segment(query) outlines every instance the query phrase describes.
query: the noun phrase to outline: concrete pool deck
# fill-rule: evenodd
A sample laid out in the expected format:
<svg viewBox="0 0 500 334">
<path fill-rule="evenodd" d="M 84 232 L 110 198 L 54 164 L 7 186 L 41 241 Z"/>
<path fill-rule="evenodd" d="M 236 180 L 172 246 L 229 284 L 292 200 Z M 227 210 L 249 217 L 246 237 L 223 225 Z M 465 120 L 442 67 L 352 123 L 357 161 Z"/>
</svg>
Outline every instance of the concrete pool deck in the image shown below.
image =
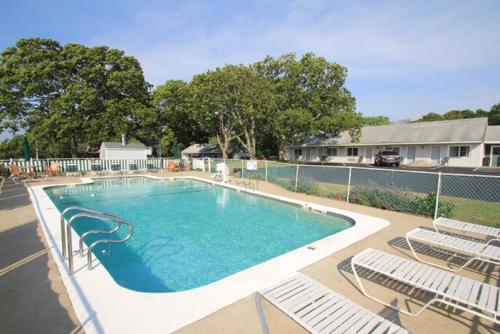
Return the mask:
<svg viewBox="0 0 500 334">
<path fill-rule="evenodd" d="M 26 188 L 23 184 L 14 184 L 11 180 L 7 180 L 0 189 L 0 305 L 1 333 L 82 333 L 80 324 L 74 312 L 58 271 L 42 234 Z"/>
<path fill-rule="evenodd" d="M 448 312 L 438 307 L 432 307 L 414 318 L 399 314 L 365 298 L 357 288 L 350 271 L 349 258 L 367 247 L 377 248 L 402 256 L 409 256 L 410 253 L 402 239 L 406 232 L 418 226 L 430 227 L 431 219 L 387 211 L 291 192 L 271 184 L 259 182 L 259 190 L 264 192 L 374 216 L 391 221 L 391 226 L 380 231 L 301 270 L 304 273 L 369 309 L 390 318 L 415 333 L 426 332 L 461 333 L 491 333 L 498 332 L 499 327 L 493 328 L 491 322 L 470 317 L 471 314 Z M 179 330 L 178 333 L 261 333 L 254 302 L 254 293 L 244 298 L 213 313 L 206 317 Z M 303 329 L 278 310 L 265 302 L 264 311 L 271 333 L 304 333 Z M 409 305 L 413 310 L 416 304 L 408 303 L 408 295 L 393 292 L 393 290 L 385 289 L 382 284 L 367 283 L 368 290 L 385 300 L 395 302 L 402 307 Z M 467 270 L 459 274 L 497 285 L 498 269 L 494 272 L 492 267 L 482 268 L 483 274 Z M 1 222 L 13 214 L 16 219 L 29 219 L 29 213 L 34 214 L 30 203 L 19 203 L 18 211 L 4 210 L 0 212 Z M 56 271 L 55 275 L 47 275 L 45 279 L 50 281 L 52 286 L 64 297 L 64 289 Z M 208 177 L 209 174 L 195 173 L 155 173 L 154 175 L 164 177 L 187 175 Z M 54 178 L 46 183 L 68 183 L 79 182 L 79 178 Z M 62 310 L 52 310 L 53 314 L 67 313 L 71 314 L 71 306 L 62 303 Z M 16 325 L 13 320 L 13 331 L 18 332 Z M 38 186 L 39 182 L 31 182 Z M 11 297 L 7 296 L 3 303 Z"/>
</svg>

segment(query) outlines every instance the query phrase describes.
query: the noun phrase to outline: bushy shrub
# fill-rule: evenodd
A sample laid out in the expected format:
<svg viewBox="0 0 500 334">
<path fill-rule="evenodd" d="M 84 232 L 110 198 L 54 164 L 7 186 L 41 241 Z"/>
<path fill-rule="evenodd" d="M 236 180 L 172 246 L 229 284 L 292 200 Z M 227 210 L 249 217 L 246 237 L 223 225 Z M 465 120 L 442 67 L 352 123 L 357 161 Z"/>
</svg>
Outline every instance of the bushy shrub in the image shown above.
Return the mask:
<svg viewBox="0 0 500 334">
<path fill-rule="evenodd" d="M 318 184 L 314 178 L 308 177 L 301 177 L 298 182 L 297 185 L 297 191 L 300 192 L 305 193 L 309 195 L 319 195 L 320 191 L 319 185 Z"/>
<path fill-rule="evenodd" d="M 421 196 L 403 189 L 397 189 L 378 188 L 374 186 L 356 186 L 351 189 L 350 202 L 392 211 L 403 212 L 432 217 L 435 211 L 436 193 L 430 193 L 425 196 Z M 452 217 L 454 208 L 454 204 L 440 200 L 438 216 L 447 217 Z"/>
<path fill-rule="evenodd" d="M 272 183 L 287 189 L 294 191 L 295 189 L 295 184 L 294 180 L 286 179 L 288 178 L 283 178 L 275 176 L 268 176 L 268 182 Z"/>
</svg>

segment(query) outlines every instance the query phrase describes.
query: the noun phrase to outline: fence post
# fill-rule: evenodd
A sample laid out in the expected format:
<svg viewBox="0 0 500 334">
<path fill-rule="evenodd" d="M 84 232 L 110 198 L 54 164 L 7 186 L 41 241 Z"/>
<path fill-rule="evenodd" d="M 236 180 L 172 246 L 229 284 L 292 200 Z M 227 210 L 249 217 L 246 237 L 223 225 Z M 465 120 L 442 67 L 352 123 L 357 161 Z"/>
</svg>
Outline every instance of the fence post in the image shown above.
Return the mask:
<svg viewBox="0 0 500 334">
<path fill-rule="evenodd" d="M 346 202 L 349 203 L 350 197 L 351 178 L 352 171 L 352 167 L 349 167 L 348 181 L 348 185 L 347 194 Z"/>
<path fill-rule="evenodd" d="M 241 160 L 241 175 L 243 178 L 244 174 L 244 162 L 245 161 Z"/>
<path fill-rule="evenodd" d="M 269 181 L 268 180 L 268 162 L 269 161 L 265 160 L 265 182 Z"/>
<path fill-rule="evenodd" d="M 295 184 L 295 192 L 297 192 L 298 182 L 299 169 L 299 165 L 297 163 L 296 168 Z"/>
<path fill-rule="evenodd" d="M 211 173 L 211 158 L 208 158 L 208 172 Z"/>
<path fill-rule="evenodd" d="M 441 172 L 438 172 L 438 181 L 436 195 L 436 201 L 435 206 L 434 219 L 436 219 L 438 218 L 439 204 L 439 199 L 441 190 L 442 174 Z"/>
</svg>

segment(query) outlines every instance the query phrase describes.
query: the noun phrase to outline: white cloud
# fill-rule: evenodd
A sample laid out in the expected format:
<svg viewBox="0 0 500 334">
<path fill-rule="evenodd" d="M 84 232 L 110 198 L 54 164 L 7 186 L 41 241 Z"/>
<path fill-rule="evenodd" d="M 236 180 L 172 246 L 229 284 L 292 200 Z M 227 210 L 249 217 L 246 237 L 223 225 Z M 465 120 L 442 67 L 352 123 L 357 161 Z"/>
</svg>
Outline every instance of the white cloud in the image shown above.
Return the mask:
<svg viewBox="0 0 500 334">
<path fill-rule="evenodd" d="M 455 78 L 468 72 L 489 70 L 500 72 L 500 7 L 497 1 L 450 1 L 437 2 L 363 2 L 333 3 L 329 1 L 259 2 L 239 7 L 233 3 L 226 8 L 212 8 L 211 3 L 184 2 L 173 7 L 144 8 L 138 11 L 128 30 L 108 33 L 94 38 L 93 43 L 102 43 L 125 50 L 138 58 L 144 69 L 147 80 L 156 85 L 170 79 L 190 80 L 192 75 L 229 63 L 253 63 L 268 54 L 275 56 L 289 52 L 313 52 L 349 68 L 349 80 L 401 82 L 410 90 L 412 83 L 439 78 Z M 364 90 L 353 92 L 358 99 L 359 110 L 371 114 L 399 114 L 403 117 L 409 117 L 413 114 L 448 110 L 451 106 L 477 108 L 500 100 L 500 81 L 485 83 L 475 80 L 477 86 L 441 87 L 444 96 L 438 96 L 432 91 L 410 94 L 406 92 L 386 92 L 376 99 Z M 471 91 L 480 93 L 467 95 Z M 397 102 L 388 107 L 392 100 Z"/>
<path fill-rule="evenodd" d="M 282 11 L 262 18 L 257 16 L 258 12 L 239 12 L 221 22 L 211 19 L 209 15 L 214 15 L 207 6 L 190 2 L 178 7 L 141 9 L 136 14 L 136 22 L 132 22 L 130 31 L 122 31 L 102 40 L 107 43 L 127 50 L 138 57 L 145 68 L 148 79 L 156 84 L 168 78 L 169 72 L 178 78 L 188 79 L 193 74 L 228 62 L 245 63 L 261 59 L 267 54 L 279 55 L 286 52 L 295 51 L 299 53 L 311 51 L 348 67 L 352 75 L 362 77 L 428 72 L 446 72 L 493 65 L 498 66 L 500 62 L 500 20 L 488 19 L 488 6 L 495 3 L 479 2 L 458 3 L 454 1 L 429 8 L 419 8 L 419 4 L 396 3 L 381 5 L 340 4 L 332 5 L 328 2 L 319 2 L 313 6 L 308 2 L 292 2 L 288 7 L 282 3 Z M 270 11 L 275 9 L 269 5 Z"/>
</svg>

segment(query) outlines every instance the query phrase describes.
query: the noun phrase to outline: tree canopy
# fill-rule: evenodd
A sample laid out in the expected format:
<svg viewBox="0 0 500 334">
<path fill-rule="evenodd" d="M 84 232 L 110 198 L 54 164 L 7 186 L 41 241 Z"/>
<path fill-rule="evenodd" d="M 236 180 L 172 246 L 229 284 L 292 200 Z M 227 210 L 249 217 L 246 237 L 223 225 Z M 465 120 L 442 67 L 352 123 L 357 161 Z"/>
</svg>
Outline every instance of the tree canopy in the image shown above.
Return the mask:
<svg viewBox="0 0 500 334">
<path fill-rule="evenodd" d="M 447 112 L 442 115 L 434 112 L 431 112 L 423 116 L 415 122 L 438 121 L 443 120 L 466 119 L 482 117 L 488 117 L 488 125 L 500 125 L 500 103 L 491 107 L 490 111 L 486 111 L 481 109 L 473 110 L 468 109 L 460 110 L 452 110 Z"/>
<path fill-rule="evenodd" d="M 391 123 L 389 117 L 385 116 L 365 116 L 367 117 L 363 117 L 363 125 L 366 126 L 377 126 L 390 125 Z"/>
<path fill-rule="evenodd" d="M 104 46 L 92 47 L 76 44 L 63 45 L 51 39 L 32 38 L 20 40 L 0 53 L 0 130 L 11 131 L 15 136 L 0 143 L 0 158 L 21 157 L 23 136 L 28 138 L 32 150 L 36 146 L 40 157 L 82 157 L 96 154 L 101 141 L 118 141 L 122 133 L 126 134 L 129 141 L 139 141 L 148 146 L 152 146 L 156 155 L 171 155 L 194 143 L 218 143 L 225 158 L 234 150 L 244 150 L 252 156 L 283 156 L 286 145 L 310 135 L 336 135 L 347 130 L 356 141 L 363 126 L 377 126 L 390 124 L 389 118 L 384 116 L 366 117 L 356 111 L 356 100 L 345 86 L 347 68 L 311 53 L 306 53 L 299 57 L 292 53 L 276 57 L 267 56 L 262 60 L 250 65 L 228 65 L 195 75 L 190 82 L 169 79 L 154 89 L 145 81 L 140 62 L 121 51 Z M 489 111 L 453 110 L 444 114 L 429 113 L 417 121 L 466 118 L 486 116 L 491 124 L 500 124 L 500 103 Z"/>
<path fill-rule="evenodd" d="M 57 42 L 45 38 L 19 39 L 16 46 L 5 49 L 0 55 L 0 116 L 2 120 L 2 128 L 14 131 L 25 130 L 31 141 L 38 143 L 41 156 L 81 156 L 97 150 L 101 141 L 119 138 L 122 132 L 133 136 L 141 125 L 142 118 L 148 113 L 149 103 L 149 85 L 145 82 L 141 66 L 135 58 L 126 55 L 121 51 L 103 46 L 90 48 L 82 45 L 72 44 L 62 46 Z"/>
</svg>

